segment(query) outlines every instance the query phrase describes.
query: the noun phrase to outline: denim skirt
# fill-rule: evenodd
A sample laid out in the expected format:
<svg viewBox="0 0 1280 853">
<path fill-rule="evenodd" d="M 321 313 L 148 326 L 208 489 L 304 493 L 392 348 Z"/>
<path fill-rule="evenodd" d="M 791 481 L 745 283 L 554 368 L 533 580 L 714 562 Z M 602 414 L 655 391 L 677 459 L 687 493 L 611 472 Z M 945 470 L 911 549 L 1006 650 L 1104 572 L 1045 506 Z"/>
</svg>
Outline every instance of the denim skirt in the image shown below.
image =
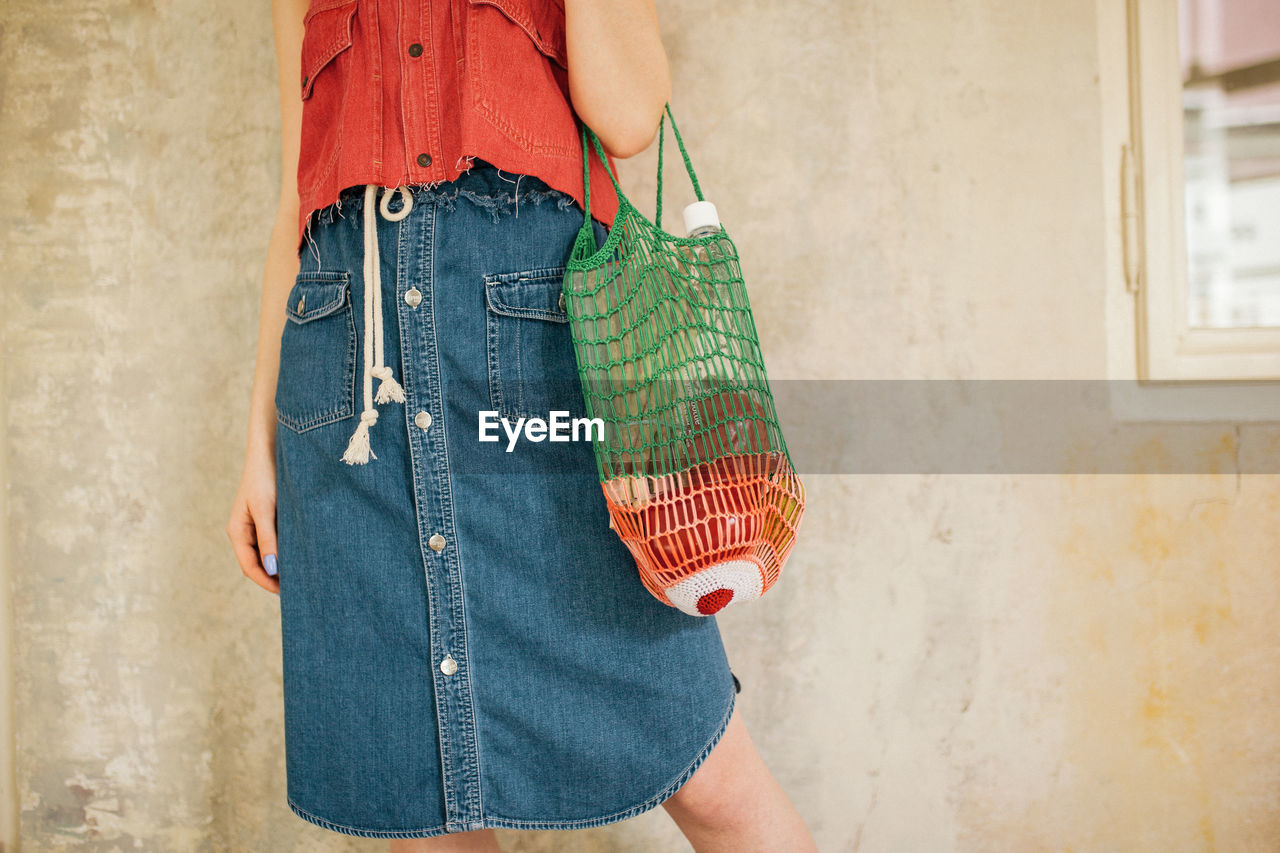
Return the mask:
<svg viewBox="0 0 1280 853">
<path fill-rule="evenodd" d="M 411 205 L 398 192 L 366 220 L 364 188 L 347 188 L 336 203 L 311 215 L 281 339 L 276 405 L 277 520 L 288 807 L 303 819 L 337 832 L 366 837 L 422 837 L 494 827 L 542 830 L 586 828 L 619 821 L 656 807 L 688 780 L 725 732 L 740 685 L 730 670 L 715 616 L 691 616 L 652 598 L 609 522 L 590 443 L 537 441 L 480 441 L 480 413 L 545 418 L 554 410 L 585 414 L 567 318 L 559 298 L 565 262 L 584 213 L 575 199 L 530 175 L 510 174 L 479 159 L 453 182 L 406 187 Z M 381 359 L 403 391 L 403 401 L 383 401 L 368 431 L 369 461 L 352 465 L 343 456 L 361 420 L 367 338 L 366 299 L 381 310 Z M 377 298 L 365 273 L 367 231 L 377 243 Z M 598 242 L 607 230 L 593 218 Z"/>
</svg>

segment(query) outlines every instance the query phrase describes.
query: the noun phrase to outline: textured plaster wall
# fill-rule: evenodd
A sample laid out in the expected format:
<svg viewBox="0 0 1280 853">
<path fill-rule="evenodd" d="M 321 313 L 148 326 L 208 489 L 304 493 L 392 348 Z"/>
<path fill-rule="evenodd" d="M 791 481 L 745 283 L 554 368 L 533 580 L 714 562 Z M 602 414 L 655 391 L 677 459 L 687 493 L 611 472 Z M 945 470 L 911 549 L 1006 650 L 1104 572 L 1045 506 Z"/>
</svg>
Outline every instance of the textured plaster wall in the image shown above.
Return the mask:
<svg viewBox="0 0 1280 853">
<path fill-rule="evenodd" d="M 278 179 L 278 120 L 268 2 L 7 1 L 0 20 L 0 214 L 3 218 L 3 460 L 8 478 L 3 564 L 13 596 L 16 809 L 23 850 L 376 850 L 385 843 L 342 837 L 300 822 L 285 806 L 277 600 L 241 577 L 222 530 L 241 462 L 261 266 Z M 1230 471 L 1207 476 L 810 476 L 805 536 L 781 583 L 764 601 L 719 616 L 752 737 L 828 851 L 1261 851 L 1280 847 L 1280 664 L 1273 619 L 1280 597 L 1280 482 Z M 672 105 L 705 190 L 735 231 L 774 377 L 1097 378 L 1107 376 L 1105 214 L 1095 19 L 1089 0 L 660 3 L 659 11 L 676 81 Z M 500 834 L 508 851 L 687 850 L 661 808 L 622 824 L 572 834 Z M 624 184 L 652 212 L 654 150 L 621 165 Z M 1247 426 L 1229 432 L 1243 453 L 1280 453 L 1275 430 Z M 668 212 L 693 197 L 676 156 L 667 162 Z"/>
</svg>

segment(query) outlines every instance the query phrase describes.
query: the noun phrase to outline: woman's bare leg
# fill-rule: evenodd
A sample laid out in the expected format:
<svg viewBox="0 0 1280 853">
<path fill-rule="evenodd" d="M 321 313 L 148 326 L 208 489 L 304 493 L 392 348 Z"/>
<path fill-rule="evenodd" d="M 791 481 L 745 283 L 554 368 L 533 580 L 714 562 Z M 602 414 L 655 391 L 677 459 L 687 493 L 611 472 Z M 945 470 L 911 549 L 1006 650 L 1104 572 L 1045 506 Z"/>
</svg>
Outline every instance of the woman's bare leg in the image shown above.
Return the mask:
<svg viewBox="0 0 1280 853">
<path fill-rule="evenodd" d="M 681 788 L 664 802 L 663 806 L 698 853 L 817 853 L 816 844 L 799 814 L 758 753 L 735 706 L 725 733 L 704 762 Z"/>
<path fill-rule="evenodd" d="M 481 830 L 450 834 L 427 838 L 399 839 L 390 839 L 390 853 L 500 853 L 494 830 L 490 828 Z"/>
</svg>

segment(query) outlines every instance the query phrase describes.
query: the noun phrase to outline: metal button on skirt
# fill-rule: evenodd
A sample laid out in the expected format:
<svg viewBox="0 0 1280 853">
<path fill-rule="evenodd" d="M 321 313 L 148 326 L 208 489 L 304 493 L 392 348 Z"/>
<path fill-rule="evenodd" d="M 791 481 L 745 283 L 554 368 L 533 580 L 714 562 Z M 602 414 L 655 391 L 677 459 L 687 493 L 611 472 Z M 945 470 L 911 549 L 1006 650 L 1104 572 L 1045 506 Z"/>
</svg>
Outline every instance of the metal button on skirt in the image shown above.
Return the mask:
<svg viewBox="0 0 1280 853">
<path fill-rule="evenodd" d="M 349 188 L 335 204 L 312 215 L 282 334 L 277 392 L 277 515 L 288 805 L 298 816 L 333 831 L 368 837 L 421 837 L 486 828 L 571 829 L 604 825 L 654 808 L 686 782 L 723 735 L 738 691 L 714 616 L 694 617 L 658 602 L 644 589 L 630 555 L 610 528 L 590 443 L 537 441 L 479 441 L 481 411 L 511 419 L 584 414 L 568 324 L 558 297 L 566 260 L 583 215 L 580 205 L 534 176 L 507 174 L 480 160 L 453 183 L 412 187 L 409 213 L 398 221 L 375 215 L 384 363 L 406 398 L 377 403 L 366 464 L 348 464 L 342 457 L 361 416 L 366 351 L 363 188 Z M 385 206 L 393 213 L 404 208 L 399 192 Z M 593 220 L 599 243 L 607 230 Z"/>
</svg>

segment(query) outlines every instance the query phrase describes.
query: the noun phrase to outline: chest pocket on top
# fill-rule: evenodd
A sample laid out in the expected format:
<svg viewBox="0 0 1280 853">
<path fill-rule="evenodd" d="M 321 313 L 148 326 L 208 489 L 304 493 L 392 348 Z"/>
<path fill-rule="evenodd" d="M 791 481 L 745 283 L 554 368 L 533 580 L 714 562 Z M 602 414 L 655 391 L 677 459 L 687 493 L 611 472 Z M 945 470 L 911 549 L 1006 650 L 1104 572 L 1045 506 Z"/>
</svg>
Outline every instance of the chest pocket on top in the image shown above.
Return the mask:
<svg viewBox="0 0 1280 853">
<path fill-rule="evenodd" d="M 298 187 L 301 194 L 312 192 L 330 175 L 341 151 L 341 128 L 351 76 L 346 68 L 353 42 L 353 28 L 358 4 L 356 0 L 314 0 L 304 17 L 304 32 L 301 50 L 300 95 L 303 102 L 301 136 L 304 148 L 298 164 Z"/>
<path fill-rule="evenodd" d="M 557 0 L 468 0 L 466 72 L 473 107 L 508 138 L 530 153 L 581 157 L 579 138 L 557 139 L 550 128 L 575 125 L 568 97 L 567 45 L 563 4 Z"/>
<path fill-rule="evenodd" d="M 560 266 L 484 275 L 487 312 L 487 353 L 491 407 L 508 419 L 539 417 L 547 420 L 551 411 L 567 411 L 570 418 L 585 417 L 585 409 L 567 314 L 560 299 L 565 266 Z"/>
</svg>

